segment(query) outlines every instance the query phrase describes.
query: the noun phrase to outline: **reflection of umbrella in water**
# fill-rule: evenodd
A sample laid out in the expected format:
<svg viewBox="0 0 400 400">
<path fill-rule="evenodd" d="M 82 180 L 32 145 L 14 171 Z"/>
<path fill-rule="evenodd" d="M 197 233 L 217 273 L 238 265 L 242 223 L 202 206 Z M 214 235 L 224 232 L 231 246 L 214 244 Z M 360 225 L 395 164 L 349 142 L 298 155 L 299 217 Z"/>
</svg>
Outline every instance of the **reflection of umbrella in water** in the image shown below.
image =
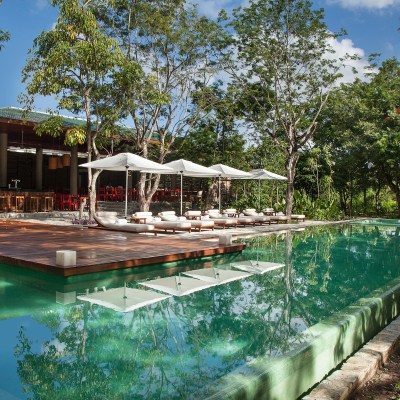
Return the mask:
<svg viewBox="0 0 400 400">
<path fill-rule="evenodd" d="M 149 281 L 141 282 L 141 284 L 145 286 L 153 289 L 162 291 L 169 294 L 176 296 L 182 296 L 204 289 L 208 288 L 215 285 L 215 283 L 204 282 L 197 279 L 193 279 L 188 277 L 173 276 L 171 277 L 161 278 Z"/>
<path fill-rule="evenodd" d="M 217 171 L 218 173 L 218 187 L 219 209 L 220 213 L 221 211 L 221 177 L 223 178 L 246 179 L 252 178 L 252 175 L 250 173 L 234 168 L 227 166 L 223 164 L 217 164 L 209 167 L 210 168 Z"/>
<path fill-rule="evenodd" d="M 125 204 L 125 217 L 127 217 L 128 191 L 128 170 L 153 173 L 174 173 L 171 169 L 163 165 L 131 153 L 122 153 L 87 163 L 81 164 L 80 167 L 117 171 L 126 171 Z"/>
<path fill-rule="evenodd" d="M 237 262 L 231 263 L 230 266 L 240 270 L 255 274 L 263 274 L 273 270 L 281 268 L 285 266 L 285 264 L 272 262 L 262 261 L 259 260 L 259 256 L 260 238 L 258 235 L 257 238 L 256 259 L 245 260 Z"/>
<path fill-rule="evenodd" d="M 248 277 L 252 275 L 251 273 L 235 271 L 236 270 L 226 270 L 218 268 L 207 268 L 203 269 L 200 269 L 192 271 L 184 272 L 182 273 L 184 274 L 203 281 L 219 284 L 222 284 Z"/>
<path fill-rule="evenodd" d="M 146 290 L 127 288 L 125 283 L 124 287 L 110 289 L 79 296 L 76 297 L 80 300 L 95 304 L 121 312 L 128 312 L 160 301 L 168 298 L 172 296 L 159 294 L 159 293 Z"/>
<path fill-rule="evenodd" d="M 183 159 L 178 160 L 174 161 L 164 164 L 164 165 L 172 169 L 174 171 L 170 173 L 180 174 L 181 179 L 180 180 L 180 216 L 183 212 L 182 206 L 183 202 L 183 176 L 196 177 L 215 177 L 219 175 L 218 171 L 203 166 Z"/>
<path fill-rule="evenodd" d="M 253 260 L 246 260 L 244 261 L 236 262 L 229 264 L 233 267 L 240 270 L 255 274 L 263 274 L 271 271 L 277 269 L 284 267 L 285 265 L 280 263 L 276 263 L 263 261 Z"/>
</svg>

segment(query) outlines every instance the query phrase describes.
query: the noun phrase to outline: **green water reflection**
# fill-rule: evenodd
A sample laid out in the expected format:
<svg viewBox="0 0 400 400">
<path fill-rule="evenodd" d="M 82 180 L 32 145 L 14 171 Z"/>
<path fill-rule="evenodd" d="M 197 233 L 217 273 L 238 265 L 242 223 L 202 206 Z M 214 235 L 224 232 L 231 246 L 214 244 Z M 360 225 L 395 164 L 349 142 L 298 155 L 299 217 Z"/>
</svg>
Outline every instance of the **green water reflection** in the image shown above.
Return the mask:
<svg viewBox="0 0 400 400">
<path fill-rule="evenodd" d="M 0 371 L 8 369 L 15 379 L 0 382 L 0 390 L 13 396 L 37 399 L 173 399 L 200 398 L 203 390 L 221 377 L 260 356 L 275 357 L 282 356 L 309 339 L 306 329 L 400 275 L 399 250 L 400 238 L 393 227 L 340 225 L 314 228 L 305 231 L 258 237 L 246 240 L 248 248 L 240 254 L 141 269 L 63 279 L 4 266 L 0 267 L 0 338 L 7 336 L 8 349 L 2 349 L 5 356 Z M 286 265 L 283 269 L 214 287 L 179 298 L 174 297 L 159 303 L 127 313 L 119 313 L 103 307 L 77 301 L 76 295 L 104 286 L 108 288 L 123 286 L 137 287 L 139 281 L 175 274 L 184 270 L 209 267 L 217 263 L 220 268 L 242 259 L 282 262 Z M 11 330 L 9 322 L 13 320 L 18 322 Z"/>
</svg>

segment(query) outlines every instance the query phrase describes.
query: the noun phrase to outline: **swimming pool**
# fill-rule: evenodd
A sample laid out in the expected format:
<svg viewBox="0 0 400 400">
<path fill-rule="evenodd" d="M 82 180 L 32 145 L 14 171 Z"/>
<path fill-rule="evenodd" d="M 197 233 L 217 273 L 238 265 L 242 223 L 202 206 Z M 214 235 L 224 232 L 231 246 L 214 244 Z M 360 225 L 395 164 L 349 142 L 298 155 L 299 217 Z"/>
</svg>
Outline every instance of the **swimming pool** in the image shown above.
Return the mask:
<svg viewBox="0 0 400 400">
<path fill-rule="evenodd" d="M 91 274 L 65 279 L 6 266 L 0 266 L 0 375 L 0 397 L 55 399 L 170 399 L 235 397 L 241 390 L 257 397 L 257 393 L 276 393 L 291 382 L 291 390 L 280 398 L 296 397 L 321 372 L 328 355 L 322 354 L 332 346 L 335 361 L 351 352 L 351 347 L 366 339 L 398 312 L 400 280 L 400 239 L 395 233 L 395 226 L 345 225 L 319 227 L 246 239 L 247 248 L 243 253 L 124 271 Z M 244 260 L 280 262 L 284 267 L 221 285 L 213 286 L 182 297 L 174 296 L 151 305 L 127 312 L 119 312 L 106 307 L 77 300 L 77 295 L 94 292 L 94 288 L 140 287 L 137 283 L 194 269 L 216 266 L 231 269 L 233 264 Z M 332 326 L 339 326 L 340 346 L 333 340 Z M 295 369 L 307 371 L 298 378 L 294 373 Z M 381 293 L 389 293 L 388 300 L 382 300 Z"/>
</svg>

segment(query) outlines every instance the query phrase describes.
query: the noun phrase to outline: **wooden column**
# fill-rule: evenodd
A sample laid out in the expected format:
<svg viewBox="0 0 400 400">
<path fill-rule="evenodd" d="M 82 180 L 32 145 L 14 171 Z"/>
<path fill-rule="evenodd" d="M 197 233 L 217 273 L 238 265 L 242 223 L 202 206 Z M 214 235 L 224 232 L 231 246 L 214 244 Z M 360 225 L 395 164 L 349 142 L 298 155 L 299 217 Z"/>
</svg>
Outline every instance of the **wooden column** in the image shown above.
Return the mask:
<svg viewBox="0 0 400 400">
<path fill-rule="evenodd" d="M 7 153 L 8 141 L 8 134 L 6 133 L 0 133 L 0 187 L 6 188 L 8 184 L 7 179 L 7 165 L 8 157 Z"/>
<path fill-rule="evenodd" d="M 35 189 L 38 191 L 42 191 L 43 187 L 43 150 L 41 147 L 37 147 L 39 148 L 36 148 L 36 162 L 35 167 L 36 165 L 35 176 Z"/>
<path fill-rule="evenodd" d="M 71 149 L 71 154 L 70 175 L 70 193 L 73 194 L 78 194 L 78 150 L 77 146 L 73 146 Z"/>
</svg>

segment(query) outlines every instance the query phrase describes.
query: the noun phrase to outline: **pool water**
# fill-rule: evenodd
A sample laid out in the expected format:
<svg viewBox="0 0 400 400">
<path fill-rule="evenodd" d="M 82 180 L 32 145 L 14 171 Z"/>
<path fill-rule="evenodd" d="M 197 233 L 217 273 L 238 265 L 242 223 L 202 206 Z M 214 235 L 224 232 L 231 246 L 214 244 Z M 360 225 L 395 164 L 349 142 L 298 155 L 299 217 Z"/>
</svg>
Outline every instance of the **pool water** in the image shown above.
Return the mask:
<svg viewBox="0 0 400 400">
<path fill-rule="evenodd" d="M 3 265 L 0 272 L 0 398 L 67 399 L 172 399 L 203 398 L 220 379 L 260 357 L 275 359 L 286 355 L 311 339 L 307 329 L 400 276 L 400 240 L 395 226 L 340 225 L 319 227 L 246 239 L 247 248 L 242 253 L 123 271 L 84 275 L 65 279 Z M 139 287 L 138 282 L 179 273 L 186 270 L 209 267 L 230 268 L 232 263 L 241 260 L 257 260 L 284 263 L 284 268 L 195 292 L 186 296 L 175 297 L 129 312 L 118 312 L 106 307 L 77 300 L 76 296 L 96 288 Z"/>
</svg>

